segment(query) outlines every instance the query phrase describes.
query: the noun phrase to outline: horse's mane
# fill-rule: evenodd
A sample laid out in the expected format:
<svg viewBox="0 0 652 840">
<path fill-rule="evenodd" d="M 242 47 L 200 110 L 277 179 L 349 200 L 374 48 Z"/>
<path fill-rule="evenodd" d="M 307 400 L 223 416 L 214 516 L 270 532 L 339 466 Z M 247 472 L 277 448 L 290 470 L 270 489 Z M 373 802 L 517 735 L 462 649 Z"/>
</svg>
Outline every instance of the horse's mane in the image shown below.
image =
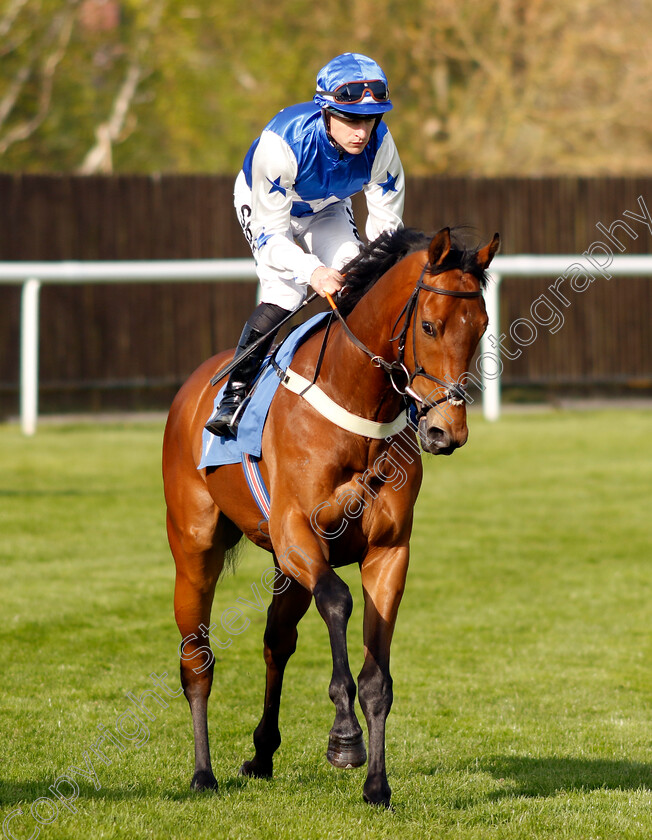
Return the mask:
<svg viewBox="0 0 652 840">
<path fill-rule="evenodd" d="M 378 238 L 363 247 L 359 254 L 342 269 L 346 277 L 346 292 L 338 299 L 338 308 L 343 316 L 347 316 L 381 276 L 402 259 L 411 253 L 428 248 L 433 237 L 412 228 L 403 228 L 396 230 L 382 233 Z M 470 273 L 478 279 L 482 288 L 486 288 L 487 280 L 486 273 L 477 265 L 477 250 L 465 248 L 461 243 L 459 229 L 451 229 L 452 246 L 444 262 L 437 266 L 437 273 L 459 268 L 465 273 Z"/>
</svg>

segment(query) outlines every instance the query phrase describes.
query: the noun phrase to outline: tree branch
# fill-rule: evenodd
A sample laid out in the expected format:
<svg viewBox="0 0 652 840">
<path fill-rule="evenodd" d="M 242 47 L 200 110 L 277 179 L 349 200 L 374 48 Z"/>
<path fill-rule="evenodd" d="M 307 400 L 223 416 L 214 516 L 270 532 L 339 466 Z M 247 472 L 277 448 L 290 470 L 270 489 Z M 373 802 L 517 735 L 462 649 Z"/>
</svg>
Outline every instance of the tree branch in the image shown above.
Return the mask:
<svg viewBox="0 0 652 840">
<path fill-rule="evenodd" d="M 97 142 L 88 152 L 78 170 L 79 174 L 92 174 L 98 172 L 112 173 L 112 146 L 118 139 L 123 129 L 125 121 L 142 75 L 142 69 L 138 63 L 131 63 L 128 68 L 123 82 L 114 101 L 111 113 L 108 120 L 98 126 L 96 132 Z"/>
<path fill-rule="evenodd" d="M 139 84 L 146 75 L 141 62 L 141 57 L 145 54 L 151 40 L 152 33 L 156 31 L 166 0 L 160 0 L 153 7 L 147 23 L 136 45 L 123 82 L 114 100 L 108 119 L 95 129 L 96 143 L 87 153 L 77 170 L 79 174 L 93 174 L 97 172 L 109 173 L 113 171 L 112 153 L 114 144 L 119 141 Z"/>
<path fill-rule="evenodd" d="M 58 37 L 58 42 L 53 52 L 45 59 L 41 72 L 41 87 L 39 93 L 37 110 L 33 117 L 20 123 L 7 132 L 4 138 L 0 138 L 0 155 L 4 154 L 12 144 L 28 138 L 38 129 L 47 116 L 50 106 L 56 70 L 64 55 L 70 40 L 74 23 L 76 0 L 70 2 L 71 9 L 66 15 L 62 14 L 54 21 L 50 31 L 53 35 L 53 40 Z M 12 102 L 3 100 L 3 107 L 10 106 L 4 120 L 13 106 Z M 22 69 L 14 81 L 14 86 L 25 69 Z M 27 73 L 27 77 L 19 84 L 22 85 L 31 72 L 31 67 Z M 16 90 L 16 97 L 21 89 Z M 8 96 L 12 93 L 10 89 Z"/>
<path fill-rule="evenodd" d="M 5 14 L 1 20 L 0 18 L 0 38 L 5 38 L 11 29 L 14 22 L 21 10 L 29 0 L 12 0 Z"/>
<path fill-rule="evenodd" d="M 3 126 L 7 118 L 13 109 L 22 89 L 32 72 L 34 60 L 32 56 L 24 66 L 18 71 L 10 85 L 5 95 L 0 102 L 0 129 Z"/>
</svg>

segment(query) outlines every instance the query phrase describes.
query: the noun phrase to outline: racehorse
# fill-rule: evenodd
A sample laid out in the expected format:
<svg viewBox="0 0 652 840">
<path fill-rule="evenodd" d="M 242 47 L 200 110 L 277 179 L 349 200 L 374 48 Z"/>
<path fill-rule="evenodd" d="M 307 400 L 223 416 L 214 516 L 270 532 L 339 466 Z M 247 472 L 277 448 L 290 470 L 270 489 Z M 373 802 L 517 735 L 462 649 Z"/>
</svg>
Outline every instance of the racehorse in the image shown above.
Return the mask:
<svg viewBox="0 0 652 840">
<path fill-rule="evenodd" d="M 499 246 L 499 235 L 479 250 L 466 250 L 452 241 L 449 227 L 430 237 L 410 229 L 385 234 L 365 248 L 346 269 L 346 293 L 340 296 L 337 318 L 311 335 L 297 350 L 291 363 L 292 371 L 312 381 L 336 404 L 381 430 L 343 428 L 294 391 L 278 385 L 263 431 L 260 470 L 271 497 L 268 527 L 260 527 L 261 518 L 239 464 L 199 469 L 203 427 L 214 406 L 210 378 L 230 360 L 228 351 L 209 359 L 192 374 L 172 403 L 164 435 L 163 468 L 169 543 L 176 563 L 175 616 L 182 637 L 181 682 L 192 713 L 195 751 L 194 789 L 217 788 L 211 765 L 207 721 L 207 704 L 213 678 L 213 656 L 208 667 L 196 667 L 210 651 L 210 617 L 215 587 L 227 557 L 243 535 L 272 554 L 281 585 L 274 586 L 264 637 L 266 676 L 263 715 L 253 735 L 255 755 L 240 768 L 243 776 L 272 777 L 273 755 L 281 743 L 278 721 L 284 669 L 297 644 L 297 625 L 313 599 L 329 633 L 333 667 L 328 693 L 336 708 L 326 756 L 335 767 L 361 766 L 366 760 L 364 737 L 353 707 L 357 687 L 349 666 L 346 633 L 353 602 L 349 589 L 334 569 L 354 562 L 359 565 L 364 596 L 364 662 L 358 678 L 359 699 L 368 727 L 369 763 L 362 796 L 368 803 L 389 807 L 391 794 L 385 763 L 385 724 L 393 699 L 390 671 L 390 645 L 407 573 L 413 512 L 423 474 L 417 439 L 426 453 L 449 454 L 467 442 L 465 375 L 488 320 L 482 295 L 487 279 L 486 270 Z M 411 403 L 417 415 L 400 433 L 386 432 Z"/>
</svg>

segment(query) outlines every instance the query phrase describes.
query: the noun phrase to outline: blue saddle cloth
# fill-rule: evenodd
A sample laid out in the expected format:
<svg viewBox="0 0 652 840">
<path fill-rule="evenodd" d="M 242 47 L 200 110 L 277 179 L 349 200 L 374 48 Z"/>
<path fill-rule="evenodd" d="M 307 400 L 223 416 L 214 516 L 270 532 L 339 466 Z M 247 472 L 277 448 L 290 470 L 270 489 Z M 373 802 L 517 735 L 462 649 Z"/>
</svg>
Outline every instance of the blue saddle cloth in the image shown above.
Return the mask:
<svg viewBox="0 0 652 840">
<path fill-rule="evenodd" d="M 237 439 L 216 436 L 204 429 L 202 439 L 202 457 L 197 469 L 241 462 L 244 454 L 260 459 L 262 452 L 262 435 L 264 425 L 270 405 L 280 381 L 276 371 L 270 363 L 261 372 L 256 383 L 255 390 L 238 426 Z M 330 313 L 321 313 L 314 316 L 291 332 L 277 351 L 275 356 L 277 364 L 284 369 L 288 367 L 296 350 L 305 339 L 324 322 Z M 214 402 L 214 411 L 221 399 L 223 388 L 218 393 Z"/>
</svg>

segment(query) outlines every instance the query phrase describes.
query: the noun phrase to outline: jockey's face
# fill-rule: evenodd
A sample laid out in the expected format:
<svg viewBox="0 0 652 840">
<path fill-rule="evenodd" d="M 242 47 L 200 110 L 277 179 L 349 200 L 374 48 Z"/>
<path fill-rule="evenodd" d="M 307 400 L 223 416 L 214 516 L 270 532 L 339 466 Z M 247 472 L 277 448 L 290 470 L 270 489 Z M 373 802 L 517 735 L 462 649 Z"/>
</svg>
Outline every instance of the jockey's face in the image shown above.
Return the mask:
<svg viewBox="0 0 652 840">
<path fill-rule="evenodd" d="M 376 121 L 375 117 L 346 119 L 331 113 L 330 118 L 330 133 L 334 141 L 342 147 L 346 152 L 356 155 L 361 153 L 368 143 Z"/>
</svg>

